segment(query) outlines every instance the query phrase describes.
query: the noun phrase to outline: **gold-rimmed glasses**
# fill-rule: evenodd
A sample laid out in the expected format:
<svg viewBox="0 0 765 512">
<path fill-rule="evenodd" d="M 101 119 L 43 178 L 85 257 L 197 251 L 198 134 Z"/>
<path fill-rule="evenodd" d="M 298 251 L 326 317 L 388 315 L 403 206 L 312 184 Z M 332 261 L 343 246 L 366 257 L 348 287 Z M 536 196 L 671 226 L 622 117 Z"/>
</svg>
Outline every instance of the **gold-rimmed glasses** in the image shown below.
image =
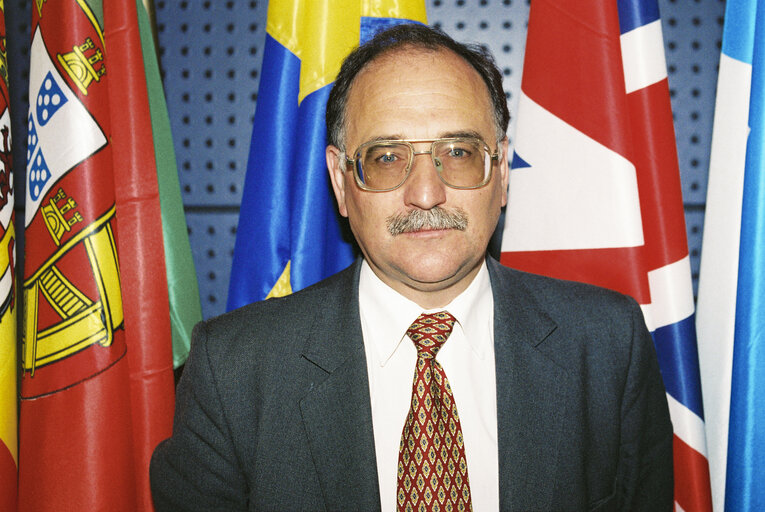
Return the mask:
<svg viewBox="0 0 765 512">
<path fill-rule="evenodd" d="M 354 153 L 354 158 L 346 158 L 346 164 L 352 167 L 357 184 L 364 190 L 381 192 L 394 190 L 402 185 L 410 174 L 415 156 L 429 154 L 440 179 L 447 186 L 457 189 L 471 189 L 480 188 L 490 181 L 494 162 L 500 159 L 499 149 L 493 153 L 484 141 L 476 137 L 449 137 L 436 139 L 374 140 L 362 144 Z M 430 143 L 430 149 L 426 151 L 416 151 L 414 144 Z"/>
</svg>

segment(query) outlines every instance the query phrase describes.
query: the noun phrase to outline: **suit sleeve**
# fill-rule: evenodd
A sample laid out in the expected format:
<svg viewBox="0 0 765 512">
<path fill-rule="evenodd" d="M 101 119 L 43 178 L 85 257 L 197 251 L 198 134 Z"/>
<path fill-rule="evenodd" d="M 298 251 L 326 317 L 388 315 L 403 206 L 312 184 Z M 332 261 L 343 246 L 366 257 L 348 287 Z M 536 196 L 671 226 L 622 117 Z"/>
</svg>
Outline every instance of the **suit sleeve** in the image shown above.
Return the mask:
<svg viewBox="0 0 765 512">
<path fill-rule="evenodd" d="M 155 507 L 158 512 L 169 511 L 247 510 L 247 483 L 238 461 L 216 382 L 216 377 L 210 363 L 207 334 L 204 322 L 194 328 L 190 355 L 177 389 L 176 406 L 172 437 L 159 444 L 152 457 L 150 469 L 151 486 Z"/>
<path fill-rule="evenodd" d="M 672 450 L 673 446 L 673 434 L 664 387 L 652 338 L 645 326 L 642 313 L 637 305 L 633 303 L 633 335 L 630 358 L 630 362 L 622 405 L 622 440 L 620 448 L 620 479 L 624 503 L 623 510 L 636 511 L 673 511 L 674 496 Z"/>
</svg>

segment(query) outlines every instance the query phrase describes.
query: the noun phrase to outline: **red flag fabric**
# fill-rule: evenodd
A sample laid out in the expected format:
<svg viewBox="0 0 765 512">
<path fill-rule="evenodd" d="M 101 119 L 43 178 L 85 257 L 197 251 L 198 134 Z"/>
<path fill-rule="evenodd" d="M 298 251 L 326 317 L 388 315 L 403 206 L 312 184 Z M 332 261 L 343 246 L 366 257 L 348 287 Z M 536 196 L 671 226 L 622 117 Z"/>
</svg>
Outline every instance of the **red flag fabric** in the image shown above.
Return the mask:
<svg viewBox="0 0 765 512">
<path fill-rule="evenodd" d="M 134 0 L 104 1 L 104 16 L 106 23 L 105 42 L 109 53 L 110 93 L 111 111 L 120 121 L 111 125 L 114 168 L 116 211 L 120 232 L 118 240 L 128 362 L 130 369 L 130 385 L 139 505 L 141 510 L 150 510 L 152 506 L 148 475 L 151 454 L 158 443 L 171 435 L 174 404 L 174 386 L 172 342 L 161 215 L 150 110 L 136 9 L 144 7 Z"/>
<path fill-rule="evenodd" d="M 29 95 L 30 99 L 25 223 L 26 249 L 23 290 L 25 309 L 23 328 L 19 465 L 19 510 L 60 510 L 63 503 L 71 510 L 152 510 L 148 484 L 148 460 L 155 444 L 170 433 L 173 403 L 172 358 L 164 264 L 155 167 L 141 50 L 137 34 L 134 1 L 73 0 L 33 4 Z"/>
</svg>

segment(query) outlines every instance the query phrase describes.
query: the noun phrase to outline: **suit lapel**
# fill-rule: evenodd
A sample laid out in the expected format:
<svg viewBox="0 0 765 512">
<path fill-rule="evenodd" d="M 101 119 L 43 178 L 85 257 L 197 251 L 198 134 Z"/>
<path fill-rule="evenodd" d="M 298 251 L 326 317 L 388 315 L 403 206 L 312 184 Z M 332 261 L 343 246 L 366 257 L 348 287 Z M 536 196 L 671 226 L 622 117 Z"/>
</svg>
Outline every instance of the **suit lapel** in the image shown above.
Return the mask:
<svg viewBox="0 0 765 512">
<path fill-rule="evenodd" d="M 353 268 L 340 275 L 328 288 L 324 304 L 317 304 L 318 312 L 303 355 L 307 362 L 317 366 L 326 372 L 326 378 L 316 383 L 300 403 L 302 418 L 327 510 L 376 510 L 380 508 L 380 502 L 366 361 L 358 308 L 358 279 L 360 266 L 358 262 Z M 333 304 L 337 306 L 324 309 L 325 304 Z"/>
<path fill-rule="evenodd" d="M 554 321 L 541 310 L 514 271 L 499 269 L 499 264 L 489 258 L 489 265 L 495 307 L 495 347 L 497 390 L 497 411 L 500 487 L 500 510 L 550 509 L 559 461 L 559 444 L 565 437 L 565 419 L 570 401 L 571 377 L 545 353 L 544 341 L 556 328 Z"/>
<path fill-rule="evenodd" d="M 536 304 L 531 294 L 513 271 L 500 268 L 499 264 L 489 258 L 488 263 L 494 298 L 494 327 L 497 391 L 497 415 L 501 510 L 548 509 L 553 497 L 560 445 L 565 436 L 565 418 L 571 401 L 572 377 L 545 353 L 544 341 L 556 328 L 556 324 Z M 327 288 L 326 304 L 337 304 L 334 308 L 324 308 L 319 304 L 303 355 L 307 364 L 315 365 L 326 373 L 326 379 L 316 382 L 300 403 L 302 418 L 327 510 L 379 510 L 380 502 L 366 362 L 358 309 L 358 278 L 360 266 L 358 262 L 353 268 L 337 276 Z"/>
</svg>

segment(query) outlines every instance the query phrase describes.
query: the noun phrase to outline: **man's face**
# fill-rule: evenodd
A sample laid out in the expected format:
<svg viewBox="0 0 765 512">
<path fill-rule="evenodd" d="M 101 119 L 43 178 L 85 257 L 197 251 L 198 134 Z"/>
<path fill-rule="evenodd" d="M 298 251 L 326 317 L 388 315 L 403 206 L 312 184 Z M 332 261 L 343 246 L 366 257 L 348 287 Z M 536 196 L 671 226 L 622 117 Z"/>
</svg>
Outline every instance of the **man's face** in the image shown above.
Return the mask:
<svg viewBox="0 0 765 512">
<path fill-rule="evenodd" d="M 487 87 L 474 69 L 460 57 L 448 51 L 429 51 L 406 49 L 379 57 L 358 74 L 349 92 L 346 113 L 346 150 L 350 156 L 361 144 L 374 139 L 430 139 L 474 133 L 486 142 L 492 153 L 501 145 L 502 160 L 494 164 L 491 181 L 480 189 L 462 190 L 450 188 L 441 181 L 429 155 L 415 156 L 411 172 L 405 183 L 395 191 L 373 192 L 363 190 L 356 184 L 353 174 L 339 159 L 340 149 L 331 146 L 327 147 L 327 163 L 341 214 L 348 217 L 350 226 L 365 257 L 374 272 L 387 284 L 424 307 L 441 307 L 467 287 L 479 269 L 502 207 L 507 202 L 507 140 L 497 141 L 492 107 Z M 427 211 L 436 207 L 451 212 L 462 212 L 468 220 L 464 229 L 426 229 L 393 235 L 388 228 L 388 220 L 394 216 L 405 215 L 415 210 Z M 428 151 L 429 144 L 415 144 L 415 151 Z"/>
</svg>

